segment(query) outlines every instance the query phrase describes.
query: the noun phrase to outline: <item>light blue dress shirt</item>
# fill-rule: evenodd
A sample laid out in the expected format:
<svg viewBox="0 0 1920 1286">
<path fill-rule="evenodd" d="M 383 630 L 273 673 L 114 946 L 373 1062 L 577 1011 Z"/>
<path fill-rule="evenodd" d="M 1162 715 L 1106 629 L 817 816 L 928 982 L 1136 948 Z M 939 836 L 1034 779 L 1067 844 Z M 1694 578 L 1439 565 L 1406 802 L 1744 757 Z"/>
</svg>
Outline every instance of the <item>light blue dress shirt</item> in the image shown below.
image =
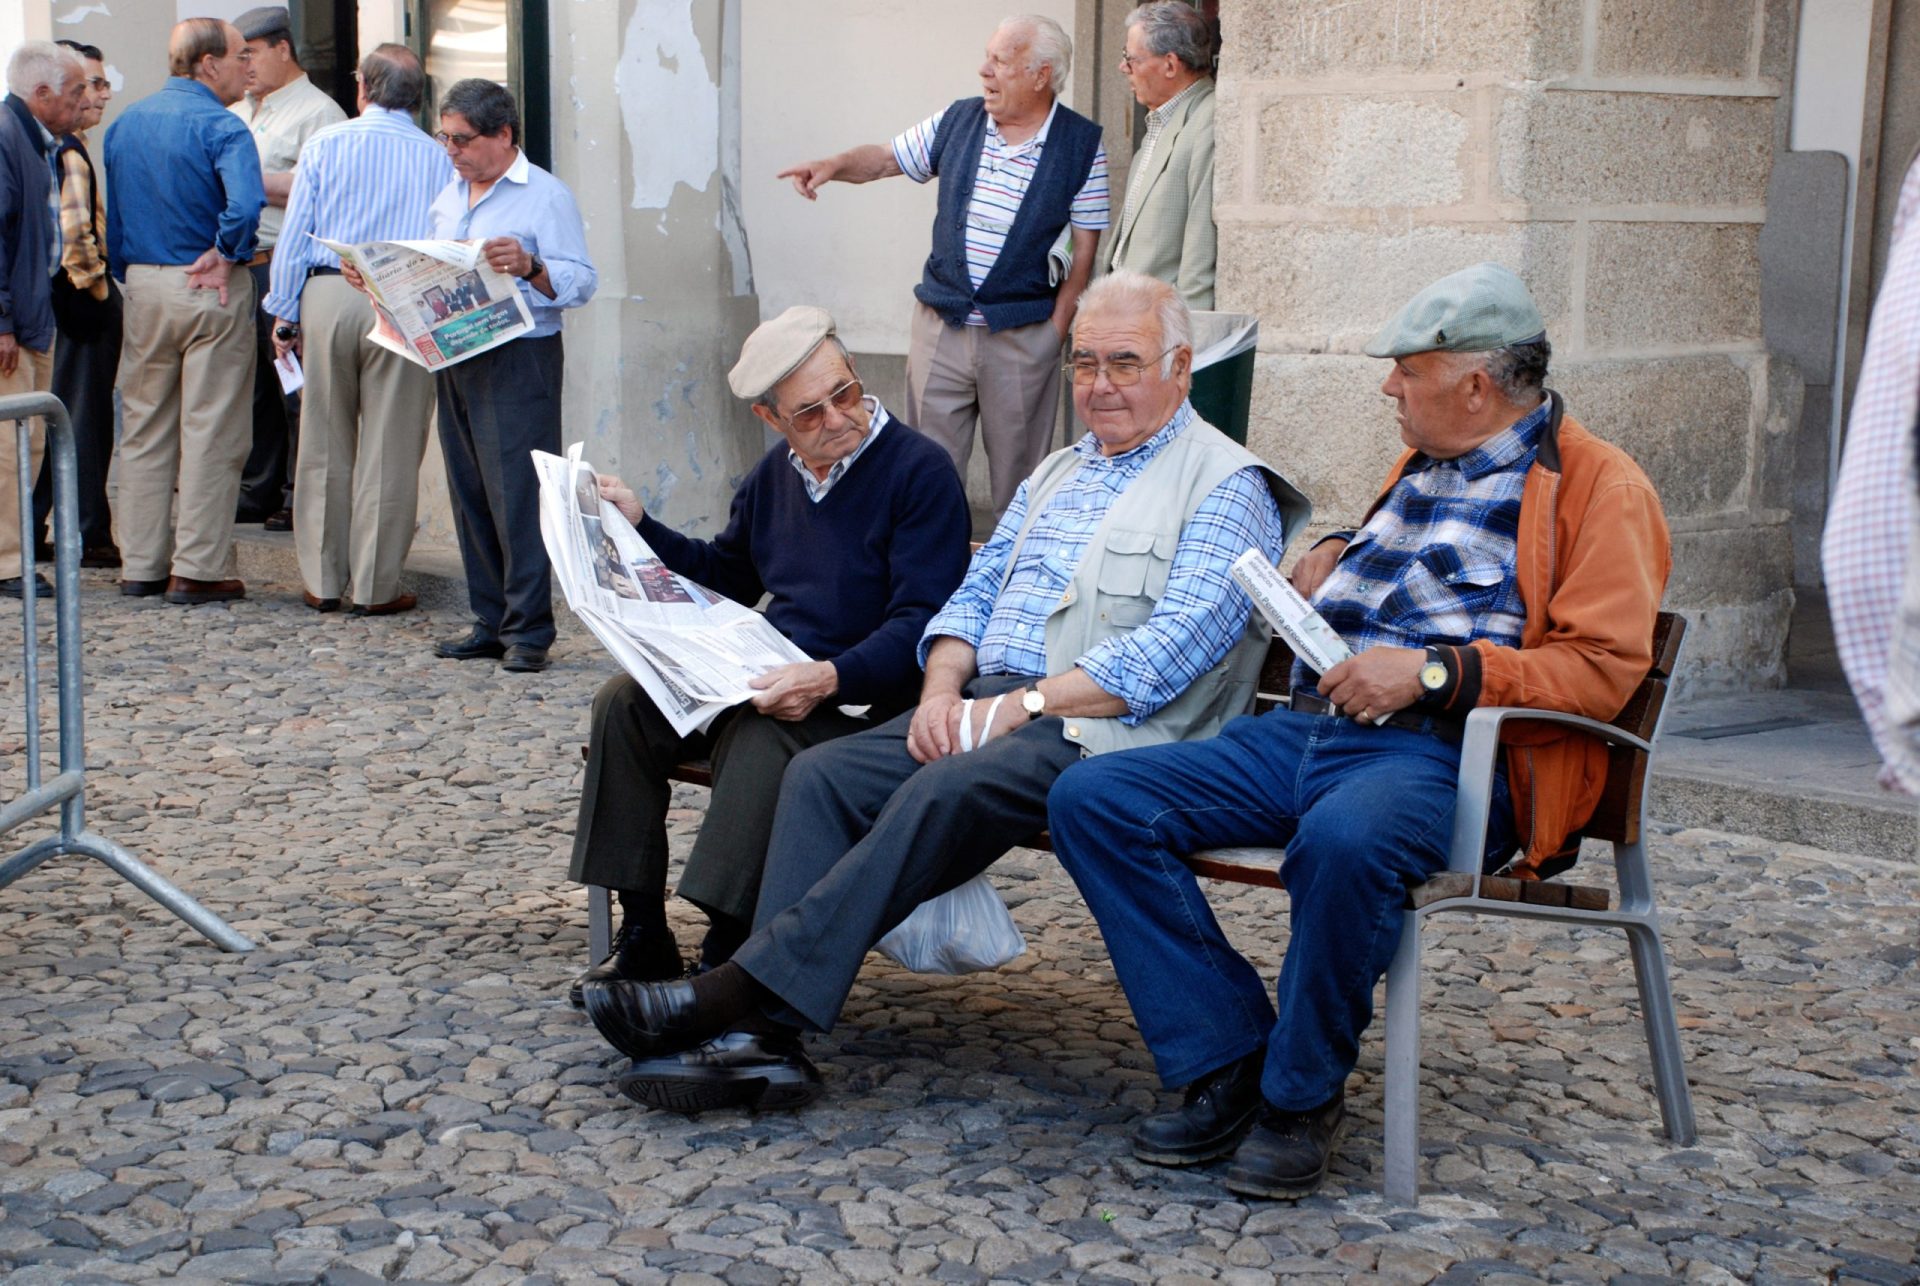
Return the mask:
<svg viewBox="0 0 1920 1286">
<path fill-rule="evenodd" d="M 470 184 L 458 176 L 442 190 L 431 206 L 432 236 L 440 239 L 461 240 L 512 237 L 544 261 L 555 296 L 550 299 L 525 281 L 517 283 L 534 321 L 533 338 L 559 333 L 564 310 L 589 302 L 596 288 L 597 274 L 588 255 L 582 218 L 570 191 L 554 176 L 529 161 L 524 152 L 517 152 L 514 162 L 477 204 L 470 205 Z"/>
</svg>

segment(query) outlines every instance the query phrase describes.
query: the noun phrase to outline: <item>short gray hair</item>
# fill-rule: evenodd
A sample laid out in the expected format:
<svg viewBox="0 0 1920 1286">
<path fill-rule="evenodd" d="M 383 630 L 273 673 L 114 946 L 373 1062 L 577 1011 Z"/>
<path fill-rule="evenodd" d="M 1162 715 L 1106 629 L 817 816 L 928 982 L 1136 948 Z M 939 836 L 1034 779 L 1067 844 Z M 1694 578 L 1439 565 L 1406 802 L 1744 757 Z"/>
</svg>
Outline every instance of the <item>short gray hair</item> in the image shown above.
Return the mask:
<svg viewBox="0 0 1920 1286">
<path fill-rule="evenodd" d="M 1547 336 L 1542 335 L 1494 350 L 1455 354 L 1457 370 L 1464 374 L 1473 370 L 1484 370 L 1493 384 L 1507 401 L 1522 405 L 1535 402 L 1542 396 L 1549 370 L 1552 348 Z"/>
<path fill-rule="evenodd" d="M 1185 67 L 1197 71 L 1209 71 L 1212 65 L 1212 35 L 1206 19 L 1192 6 L 1179 0 L 1155 0 L 1138 6 L 1127 17 L 1124 24 L 1127 29 L 1139 28 L 1148 51 L 1155 56 L 1174 54 Z"/>
<path fill-rule="evenodd" d="M 1071 68 L 1073 53 L 1072 39 L 1057 21 L 1044 15 L 1027 14 L 1008 17 L 999 24 L 999 29 L 1024 26 L 1029 34 L 1027 69 L 1031 71 L 1044 64 L 1050 69 L 1050 91 L 1056 96 L 1062 93 Z"/>
<path fill-rule="evenodd" d="M 1091 314 L 1153 315 L 1158 326 L 1160 344 L 1167 350 L 1160 361 L 1162 378 L 1171 374 L 1175 348 L 1192 345 L 1191 311 L 1179 292 L 1163 280 L 1130 270 L 1117 270 L 1094 282 L 1080 297 L 1075 317 L 1075 326 Z"/>
<path fill-rule="evenodd" d="M 6 71 L 8 90 L 23 101 L 29 99 L 39 87 L 46 86 L 58 92 L 69 74 L 77 74 L 84 79 L 86 72 L 82 59 L 71 50 L 49 41 L 31 40 L 21 44 L 9 58 Z"/>
<path fill-rule="evenodd" d="M 362 59 L 358 71 L 360 82 L 369 102 L 390 110 L 409 112 L 417 108 L 424 94 L 426 79 L 417 54 L 405 46 L 389 42 L 378 45 Z"/>
</svg>

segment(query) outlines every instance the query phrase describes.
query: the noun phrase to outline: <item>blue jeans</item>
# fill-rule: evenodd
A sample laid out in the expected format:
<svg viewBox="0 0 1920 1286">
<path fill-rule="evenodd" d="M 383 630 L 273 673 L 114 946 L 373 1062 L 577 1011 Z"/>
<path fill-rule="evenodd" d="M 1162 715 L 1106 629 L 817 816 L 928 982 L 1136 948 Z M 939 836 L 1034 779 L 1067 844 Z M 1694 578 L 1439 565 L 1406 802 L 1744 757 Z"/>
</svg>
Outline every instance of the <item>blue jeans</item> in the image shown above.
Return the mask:
<svg viewBox="0 0 1920 1286">
<path fill-rule="evenodd" d="M 1282 710 L 1231 721 L 1217 738 L 1096 756 L 1067 768 L 1049 795 L 1049 820 L 1054 848 L 1095 915 L 1141 1032 L 1165 1086 L 1183 1086 L 1265 1045 L 1264 1097 L 1277 1108 L 1301 1112 L 1321 1105 L 1338 1093 L 1356 1062 L 1359 1038 L 1371 1019 L 1373 987 L 1391 961 L 1401 933 L 1406 892 L 1445 867 L 1451 834 L 1460 749 L 1427 733 Z M 1255 968 L 1229 944 L 1183 854 L 1214 847 L 1286 846 L 1281 873 L 1288 893 L 1291 934 L 1275 993 L 1277 1013 Z M 1503 775 L 1495 781 L 1489 855 L 1512 849 L 1512 815 Z"/>
</svg>

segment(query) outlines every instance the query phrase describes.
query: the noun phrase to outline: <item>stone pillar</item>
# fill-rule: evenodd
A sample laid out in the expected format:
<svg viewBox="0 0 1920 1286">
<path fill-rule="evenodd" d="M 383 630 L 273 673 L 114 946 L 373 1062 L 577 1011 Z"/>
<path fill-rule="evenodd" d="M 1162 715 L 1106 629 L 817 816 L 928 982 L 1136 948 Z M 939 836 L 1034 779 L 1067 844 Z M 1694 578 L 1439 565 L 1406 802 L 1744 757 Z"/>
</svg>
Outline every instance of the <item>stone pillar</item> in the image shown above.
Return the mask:
<svg viewBox="0 0 1920 1286">
<path fill-rule="evenodd" d="M 1792 0 L 1350 0 L 1224 0 L 1216 199 L 1221 309 L 1258 313 L 1262 327 L 1251 444 L 1313 494 L 1323 528 L 1356 522 L 1401 444 L 1380 385 L 1386 365 L 1359 353 L 1368 336 L 1422 284 L 1478 260 L 1498 260 L 1522 274 L 1538 298 L 1555 348 L 1553 384 L 1588 428 L 1630 450 L 1658 486 L 1674 530 L 1675 569 L 1666 605 L 1691 617 L 1685 678 L 1698 688 L 1777 685 L 1792 594 L 1788 472 L 1799 388 L 1790 370 L 1769 363 L 1762 337 L 1757 246 L 1772 155 L 1784 140 L 1783 94 L 1791 63 Z"/>
</svg>

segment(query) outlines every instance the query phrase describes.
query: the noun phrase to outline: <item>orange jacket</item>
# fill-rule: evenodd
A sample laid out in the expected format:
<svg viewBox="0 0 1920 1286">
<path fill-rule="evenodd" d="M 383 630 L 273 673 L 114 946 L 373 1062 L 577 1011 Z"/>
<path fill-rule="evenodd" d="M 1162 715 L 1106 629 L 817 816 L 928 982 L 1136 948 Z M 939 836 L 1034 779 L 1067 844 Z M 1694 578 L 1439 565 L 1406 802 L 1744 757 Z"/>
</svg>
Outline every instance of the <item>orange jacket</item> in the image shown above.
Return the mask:
<svg viewBox="0 0 1920 1286">
<path fill-rule="evenodd" d="M 1520 648 L 1501 647 L 1484 640 L 1448 650 L 1458 682 L 1445 709 L 1462 717 L 1477 705 L 1534 707 L 1571 712 L 1605 722 L 1617 716 L 1649 669 L 1655 619 L 1671 567 L 1669 532 L 1657 494 L 1632 457 L 1565 417 L 1562 398 L 1550 392 L 1553 408 L 1525 482 L 1517 538 L 1517 580 L 1526 615 Z M 1607 748 L 1589 734 L 1514 720 L 1502 726 L 1507 770 L 1522 850 L 1513 873 L 1525 876 L 1558 853 L 1591 815 L 1606 782 Z M 1377 509 L 1413 457 L 1411 449 L 1397 462 L 1373 507 Z"/>
</svg>

